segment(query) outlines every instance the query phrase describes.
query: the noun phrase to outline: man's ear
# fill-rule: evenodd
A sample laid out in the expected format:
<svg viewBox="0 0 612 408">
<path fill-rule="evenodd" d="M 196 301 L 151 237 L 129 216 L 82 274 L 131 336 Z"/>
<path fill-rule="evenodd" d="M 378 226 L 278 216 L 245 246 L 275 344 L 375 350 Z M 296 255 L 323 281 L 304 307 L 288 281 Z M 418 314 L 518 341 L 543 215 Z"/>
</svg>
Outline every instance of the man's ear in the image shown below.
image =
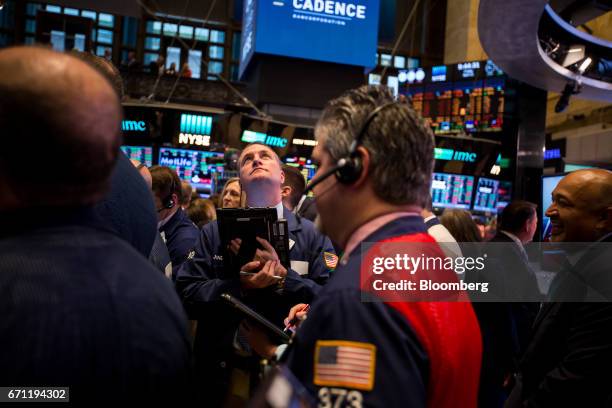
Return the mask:
<svg viewBox="0 0 612 408">
<path fill-rule="evenodd" d="M 290 186 L 286 185 L 287 186 L 281 186 L 281 193 L 282 199 L 284 199 L 290 196 L 292 192 L 292 188 Z"/>
<path fill-rule="evenodd" d="M 602 209 L 599 219 L 595 227 L 600 230 L 605 234 L 612 232 L 612 206 L 608 206 L 607 208 Z"/>
</svg>

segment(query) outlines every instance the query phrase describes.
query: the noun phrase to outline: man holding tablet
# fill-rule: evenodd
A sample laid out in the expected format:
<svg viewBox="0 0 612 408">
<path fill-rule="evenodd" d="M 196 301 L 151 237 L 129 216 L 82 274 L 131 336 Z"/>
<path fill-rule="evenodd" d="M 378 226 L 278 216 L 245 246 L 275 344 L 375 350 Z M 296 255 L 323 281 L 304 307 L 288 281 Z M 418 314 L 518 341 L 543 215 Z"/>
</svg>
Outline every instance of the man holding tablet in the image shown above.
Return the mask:
<svg viewBox="0 0 612 408">
<path fill-rule="evenodd" d="M 312 222 L 297 217 L 281 205 L 281 186 L 284 180 L 280 159 L 272 149 L 262 144 L 253 144 L 246 147 L 239 159 L 241 185 L 247 196 L 247 207 L 271 207 L 276 209 L 278 219 L 286 219 L 289 235 L 289 250 L 290 268 L 283 266 L 276 251 L 266 240 L 258 239 L 260 247 L 256 252 L 252 261 L 241 266 L 240 271 L 249 273 L 238 274 L 228 269 L 223 259 L 227 249 L 222 246 L 217 222 L 209 223 L 202 230 L 193 255 L 182 267 L 178 273 L 176 284 L 178 292 L 190 316 L 199 321 L 194 348 L 198 389 L 202 390 L 201 397 L 211 406 L 222 405 L 227 394 L 235 398 L 247 399 L 258 367 L 259 359 L 253 355 L 238 329 L 242 316 L 221 300 L 221 294 L 228 293 L 241 301 L 280 327 L 292 306 L 298 303 L 309 303 L 335 267 L 337 258 L 330 240 L 316 231 Z M 230 250 L 236 253 L 241 242 L 233 239 Z"/>
</svg>

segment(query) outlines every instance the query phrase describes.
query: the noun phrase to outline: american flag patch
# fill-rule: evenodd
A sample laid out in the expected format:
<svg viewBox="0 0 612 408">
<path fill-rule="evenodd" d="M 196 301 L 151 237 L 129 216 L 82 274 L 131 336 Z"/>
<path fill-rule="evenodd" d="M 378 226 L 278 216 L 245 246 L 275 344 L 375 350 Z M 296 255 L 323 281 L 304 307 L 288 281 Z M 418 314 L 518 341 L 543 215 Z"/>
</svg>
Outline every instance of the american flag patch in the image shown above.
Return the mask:
<svg viewBox="0 0 612 408">
<path fill-rule="evenodd" d="M 375 367 L 376 355 L 376 346 L 372 344 L 359 342 L 345 341 L 336 341 L 320 340 L 316 343 L 314 367 L 314 384 L 322 386 L 326 386 L 343 387 L 368 391 L 373 389 L 374 382 Z"/>
<path fill-rule="evenodd" d="M 323 258 L 326 266 L 330 269 L 335 269 L 337 265 L 338 261 L 338 257 L 334 253 L 328 252 L 323 252 Z"/>
</svg>

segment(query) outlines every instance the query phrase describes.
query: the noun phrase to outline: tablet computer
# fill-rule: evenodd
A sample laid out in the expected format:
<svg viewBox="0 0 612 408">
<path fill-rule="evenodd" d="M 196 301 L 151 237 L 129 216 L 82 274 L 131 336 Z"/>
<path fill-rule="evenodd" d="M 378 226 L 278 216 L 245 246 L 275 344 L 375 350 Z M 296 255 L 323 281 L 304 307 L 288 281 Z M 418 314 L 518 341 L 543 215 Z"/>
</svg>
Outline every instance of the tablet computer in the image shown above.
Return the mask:
<svg viewBox="0 0 612 408">
<path fill-rule="evenodd" d="M 290 340 L 290 336 L 264 317 L 246 305 L 236 298 L 224 292 L 221 296 L 222 300 L 232 306 L 237 310 L 244 315 L 244 317 L 258 324 L 266 329 L 273 338 L 278 340 L 282 343 L 288 343 Z"/>
<path fill-rule="evenodd" d="M 260 237 L 265 239 L 271 243 L 274 241 L 274 224 L 277 220 L 277 213 L 275 208 L 234 208 L 230 209 L 217 209 L 217 220 L 222 247 L 224 251 L 224 257 L 226 269 L 231 277 L 237 277 L 241 267 L 247 263 L 252 261 L 255 254 L 256 249 L 261 248 L 260 244 L 257 242 L 256 237 Z M 242 242 L 239 251 L 237 255 L 228 250 L 231 240 L 240 238 Z"/>
</svg>

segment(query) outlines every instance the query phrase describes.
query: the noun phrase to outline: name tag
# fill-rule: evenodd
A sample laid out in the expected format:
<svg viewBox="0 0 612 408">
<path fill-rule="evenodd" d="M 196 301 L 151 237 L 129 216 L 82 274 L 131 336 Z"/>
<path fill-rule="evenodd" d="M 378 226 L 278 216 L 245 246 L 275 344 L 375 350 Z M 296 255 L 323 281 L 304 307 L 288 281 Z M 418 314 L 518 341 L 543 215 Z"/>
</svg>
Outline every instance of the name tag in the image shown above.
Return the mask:
<svg viewBox="0 0 612 408">
<path fill-rule="evenodd" d="M 290 263 L 291 269 L 292 269 L 301 276 L 309 274 L 308 273 L 309 263 L 305 261 L 297 261 L 291 260 Z"/>
</svg>

